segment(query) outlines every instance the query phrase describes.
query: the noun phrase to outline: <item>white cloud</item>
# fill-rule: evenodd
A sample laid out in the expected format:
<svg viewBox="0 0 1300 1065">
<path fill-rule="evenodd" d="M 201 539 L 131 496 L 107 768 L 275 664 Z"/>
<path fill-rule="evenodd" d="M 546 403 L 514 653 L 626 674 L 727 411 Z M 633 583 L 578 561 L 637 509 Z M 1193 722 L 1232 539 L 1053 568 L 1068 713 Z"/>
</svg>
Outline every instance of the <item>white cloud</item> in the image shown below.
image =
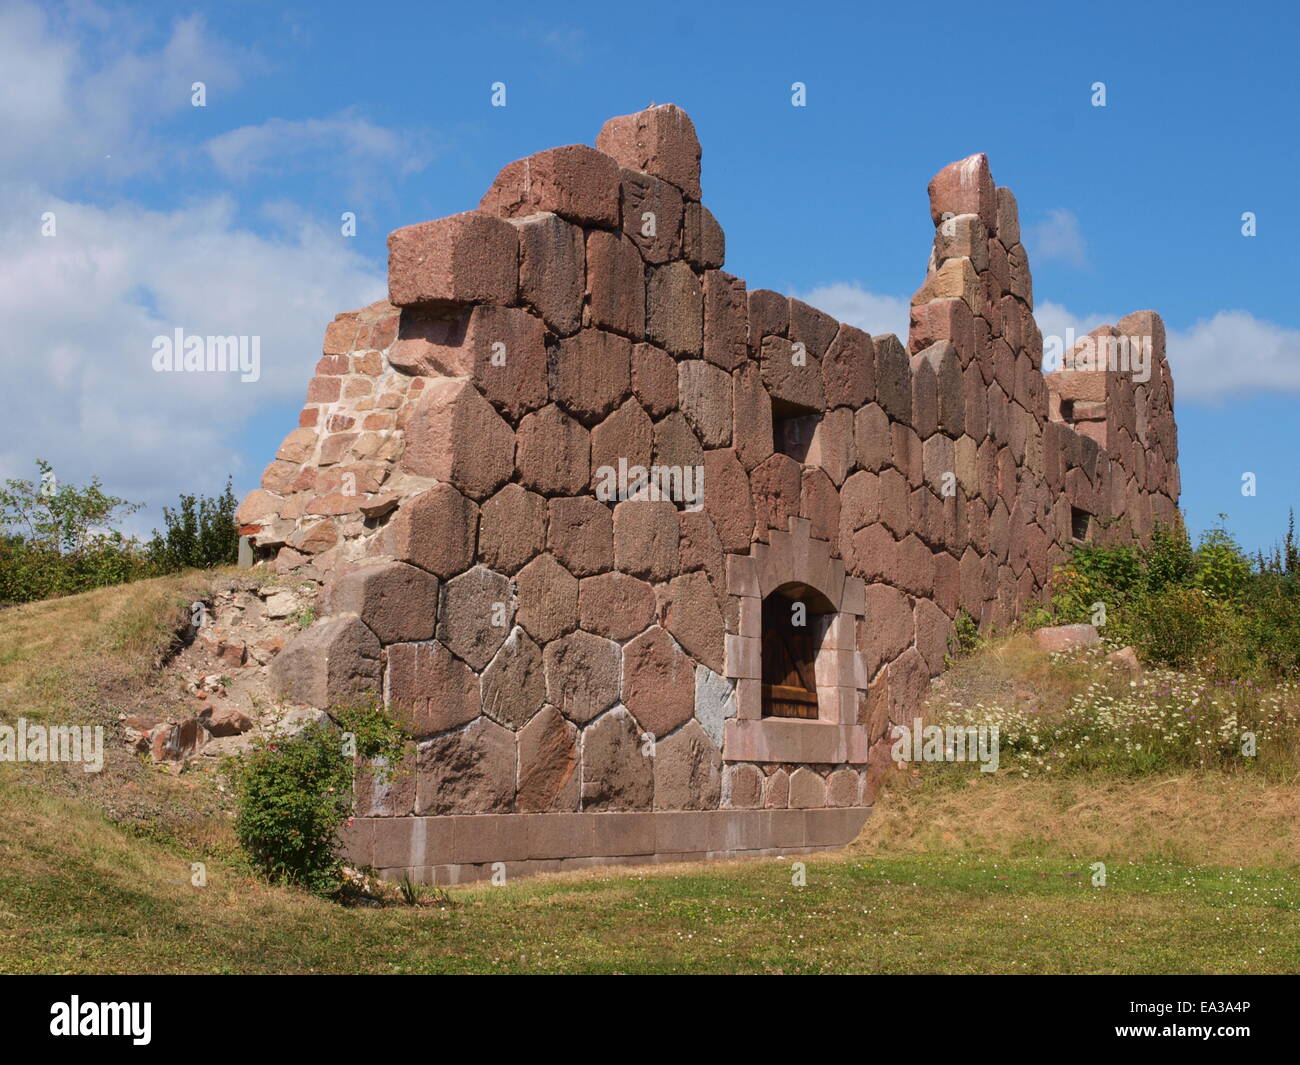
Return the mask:
<svg viewBox="0 0 1300 1065">
<path fill-rule="evenodd" d="M 425 168 L 432 154 L 421 139 L 379 126 L 351 110 L 329 118 L 298 120 L 272 119 L 260 124 L 241 127 L 214 137 L 205 146 L 219 173 L 228 180 L 239 181 L 271 173 L 311 169 L 346 174 L 353 197 L 364 198 L 394 175 L 403 177 Z"/>
<path fill-rule="evenodd" d="M 1211 403 L 1246 392 L 1276 392 L 1300 394 L 1300 331 L 1260 319 L 1245 310 L 1221 311 L 1183 331 L 1168 331 L 1167 346 L 1178 398 L 1193 398 Z"/>
<path fill-rule="evenodd" d="M 301 225 L 295 232 L 263 237 L 239 228 L 235 202 L 221 197 L 165 213 L 126 203 L 109 208 L 64 202 L 31 192 L 0 228 L 0 317 L 7 325 L 0 361 L 10 403 L 0 457 L 0 477 L 32 476 L 37 456 L 53 461 L 61 479 L 83 481 L 96 472 L 114 493 L 153 505 L 173 501 L 178 492 L 218 489 L 228 473 L 244 473 L 240 431 L 250 417 L 270 404 L 299 401 L 319 354 L 324 329 L 333 314 L 383 297 L 385 281 L 335 233 Z M 236 375 L 155 373 L 151 366 L 153 338 L 179 328 L 190 334 L 261 336 L 261 380 L 242 384 Z M 45 209 L 56 212 L 57 237 L 41 237 L 32 221 Z M 269 455 L 248 455 L 259 466 Z"/>
<path fill-rule="evenodd" d="M 0 6 L 0 127 L 0 197 L 8 208 L 0 219 L 0 310 L 6 331 L 0 366 L 10 404 L 0 445 L 0 478 L 34 476 L 36 457 L 51 460 L 62 480 L 83 483 L 97 473 L 111 493 L 148 505 L 127 527 L 145 532 L 181 491 L 216 494 L 228 473 L 247 479 L 270 458 L 264 447 L 250 448 L 241 437 L 255 417 L 300 402 L 320 352 L 324 328 L 335 313 L 382 298 L 386 287 L 382 268 L 356 254 L 335 227 L 323 227 L 294 202 L 265 202 L 252 211 L 228 195 L 191 198 L 181 207 L 157 210 L 121 196 L 113 182 L 193 154 L 167 131 L 166 120 L 187 116 L 192 81 L 205 81 L 210 95 L 232 88 L 258 61 L 209 36 L 201 19 L 189 17 L 159 29 L 146 16 L 79 3 L 62 10 L 19 2 Z M 397 136 L 348 111 L 330 118 L 249 127 L 211 140 L 213 159 L 258 173 L 290 163 L 313 166 L 327 147 L 358 175 L 416 165 Z M 236 375 L 154 373 L 152 339 L 179 328 L 194 336 L 258 336 L 261 343 L 261 377 L 243 384 Z M 93 193 L 59 194 L 66 178 L 90 190 L 114 189 L 102 202 Z M 56 236 L 41 236 L 42 215 L 56 217 Z"/>
<path fill-rule="evenodd" d="M 115 179 L 149 171 L 160 157 L 161 147 L 152 127 L 161 119 L 190 109 L 191 85 L 202 80 L 210 92 L 228 90 L 238 83 L 244 59 L 239 51 L 209 37 L 202 17 L 195 16 L 177 21 L 161 44 L 143 44 L 150 31 L 145 24 L 83 4 L 60 13 L 29 3 L 11 3 L 0 8 L 0 67 L 5 83 L 0 98 L 0 175 L 12 181 L 20 171 L 28 181 L 56 181 L 73 173 Z"/>
<path fill-rule="evenodd" d="M 1122 315 L 1091 314 L 1079 315 L 1060 304 L 1045 300 L 1037 303 L 1034 309 L 1034 316 L 1045 341 L 1050 337 L 1060 338 L 1063 346 L 1069 346 L 1066 342 L 1071 335 L 1075 338 L 1081 338 L 1100 326 L 1117 322 Z"/>
<path fill-rule="evenodd" d="M 1038 262 L 1057 260 L 1078 268 L 1085 268 L 1088 264 L 1087 247 L 1076 216 L 1069 210 L 1062 207 L 1049 210 L 1045 219 L 1031 227 L 1028 232 L 1028 249 L 1031 261 Z"/>
<path fill-rule="evenodd" d="M 1211 402 L 1251 393 L 1275 393 L 1300 394 L 1300 331 L 1263 320 L 1244 310 L 1221 311 L 1182 330 L 1166 327 L 1166 351 L 1174 377 L 1177 399 Z M 1070 328 L 1077 339 L 1101 325 L 1117 323 L 1123 314 L 1076 314 L 1060 304 L 1045 300 L 1036 307 L 1034 314 L 1044 338 L 1056 336 L 1066 345 Z"/>
<path fill-rule="evenodd" d="M 910 301 L 903 298 L 872 293 L 856 282 L 837 282 L 818 286 L 805 293 L 791 293 L 796 297 L 843 322 L 856 326 L 873 335 L 892 332 L 906 345 L 910 319 Z"/>
</svg>

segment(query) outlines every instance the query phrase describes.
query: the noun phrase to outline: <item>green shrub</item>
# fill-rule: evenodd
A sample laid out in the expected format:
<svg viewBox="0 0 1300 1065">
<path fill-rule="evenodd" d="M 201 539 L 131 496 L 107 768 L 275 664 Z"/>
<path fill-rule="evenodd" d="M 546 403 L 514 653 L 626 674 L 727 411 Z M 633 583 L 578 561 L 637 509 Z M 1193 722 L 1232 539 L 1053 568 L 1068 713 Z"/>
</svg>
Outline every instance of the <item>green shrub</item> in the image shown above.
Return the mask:
<svg viewBox="0 0 1300 1065">
<path fill-rule="evenodd" d="M 966 610 L 960 609 L 954 621 L 954 635 L 951 642 L 957 656 L 965 656 L 973 653 L 981 647 L 984 641 L 979 631 L 977 622 Z"/>
<path fill-rule="evenodd" d="M 228 767 L 236 792 L 236 836 L 255 866 L 269 881 L 296 885 L 323 896 L 333 895 L 342 886 L 342 863 L 338 854 L 340 829 L 352 814 L 354 757 L 384 760 L 390 767 L 398 763 L 405 737 L 378 707 L 338 710 L 335 715 L 344 732 L 327 723 L 316 724 L 291 738 L 263 742 Z"/>
<path fill-rule="evenodd" d="M 0 604 L 30 602 L 171 573 L 187 568 L 204 568 L 235 563 L 238 552 L 238 534 L 233 520 L 236 504 L 230 479 L 219 497 L 181 495 L 178 509 L 164 508 L 165 533 L 155 532 L 148 546 L 115 528 L 123 519 L 139 510 L 139 505 L 105 493 L 99 478 L 92 478 L 87 487 L 57 483 L 50 464 L 37 459 L 38 480 L 9 479 L 0 491 Z"/>
<path fill-rule="evenodd" d="M 239 538 L 234 518 L 237 505 L 229 477 L 219 498 L 181 494 L 177 510 L 163 507 L 165 534 L 156 532 L 149 545 L 149 555 L 162 572 L 173 572 L 187 568 L 209 568 L 237 563 Z"/>
<path fill-rule="evenodd" d="M 50 464 L 37 459 L 38 481 L 8 479 L 0 495 L 0 602 L 27 602 L 79 592 L 148 576 L 152 568 L 137 542 L 112 527 L 139 507 L 105 493 L 97 477 L 85 488 L 57 482 Z"/>
<path fill-rule="evenodd" d="M 1198 668 L 1213 677 L 1242 678 L 1258 674 L 1283 677 L 1300 675 L 1300 573 L 1297 569 L 1293 519 L 1282 546 L 1253 565 L 1221 521 L 1205 533 L 1194 549 L 1180 521 L 1171 526 L 1157 526 L 1146 547 L 1086 543 L 1074 546 L 1070 559 L 1052 575 L 1050 623 L 1092 621 L 1096 603 L 1105 604 L 1103 636 L 1110 645 L 1132 644 L 1147 662 L 1178 669 Z"/>
</svg>

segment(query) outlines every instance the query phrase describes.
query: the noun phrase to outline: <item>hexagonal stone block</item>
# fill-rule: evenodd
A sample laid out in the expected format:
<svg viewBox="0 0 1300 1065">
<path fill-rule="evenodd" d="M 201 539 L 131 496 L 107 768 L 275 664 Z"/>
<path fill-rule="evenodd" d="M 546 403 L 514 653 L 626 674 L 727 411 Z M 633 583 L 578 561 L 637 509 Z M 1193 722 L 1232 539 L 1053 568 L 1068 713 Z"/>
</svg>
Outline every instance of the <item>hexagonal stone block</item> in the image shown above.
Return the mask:
<svg viewBox="0 0 1300 1065">
<path fill-rule="evenodd" d="M 685 723 L 694 714 L 694 662 L 679 649 L 669 634 L 656 624 L 625 645 L 623 653 L 623 702 L 644 728 L 657 736 L 662 736 Z"/>
<path fill-rule="evenodd" d="M 654 417 L 660 417 L 674 409 L 678 400 L 678 374 L 675 360 L 661 349 L 647 343 L 639 343 L 633 346 L 632 365 L 632 386 L 635 395 L 647 412 Z"/>
<path fill-rule="evenodd" d="M 829 407 L 845 407 L 858 409 L 875 398 L 875 355 L 873 342 L 869 334 L 850 325 L 841 324 L 821 363 L 826 402 Z"/>
<path fill-rule="evenodd" d="M 722 778 L 722 762 L 719 750 L 697 721 L 691 720 L 682 728 L 657 743 L 654 764 L 655 794 L 655 809 L 684 810 L 716 809 L 720 805 Z"/>
<path fill-rule="evenodd" d="M 817 466 L 824 470 L 837 487 L 841 485 L 853 468 L 855 463 L 854 426 L 854 412 L 845 406 L 827 412 L 817 423 L 805 460 L 806 464 Z"/>
<path fill-rule="evenodd" d="M 418 476 L 427 476 L 450 482 L 474 500 L 483 500 L 511 478 L 514 468 L 515 433 L 477 390 L 466 379 L 430 379 L 417 401 L 405 434 L 406 444 L 402 459 L 403 469 Z"/>
<path fill-rule="evenodd" d="M 631 342 L 625 337 L 598 329 L 583 329 L 573 336 L 559 340 L 550 361 L 549 374 L 550 394 L 566 412 L 588 425 L 614 410 L 631 391 Z"/>
<path fill-rule="evenodd" d="M 652 758 L 645 753 L 645 745 L 637 723 L 624 707 L 619 706 L 602 716 L 583 731 L 581 745 L 582 771 L 582 807 L 587 811 L 642 810 L 651 808 L 654 796 L 654 774 Z"/>
<path fill-rule="evenodd" d="M 518 767 L 519 777 L 516 805 L 518 812 L 525 813 L 568 812 L 579 808 L 580 784 L 578 769 L 577 728 L 552 707 L 547 706 L 535 715 L 518 733 Z"/>
<path fill-rule="evenodd" d="M 914 623 L 913 612 L 905 595 L 889 584 L 874 583 L 868 585 L 865 591 L 866 606 L 863 624 L 859 627 L 858 648 L 862 656 L 868 678 L 873 677 L 882 665 L 892 660 L 910 646 L 914 637 Z"/>
<path fill-rule="evenodd" d="M 652 268 L 649 273 L 646 304 L 648 339 L 675 356 L 701 356 L 703 346 L 703 294 L 700 281 L 687 263 L 679 261 Z"/>
<path fill-rule="evenodd" d="M 778 769 L 765 776 L 763 783 L 763 807 L 769 809 L 783 809 L 789 807 L 789 773 L 783 769 Z"/>
<path fill-rule="evenodd" d="M 734 407 L 733 440 L 737 454 L 746 470 L 752 470 L 773 454 L 774 448 L 772 403 L 761 377 L 760 367 L 752 363 L 745 363 L 736 371 L 733 381 L 733 399 Z"/>
<path fill-rule="evenodd" d="M 581 628 L 589 632 L 616 640 L 626 640 L 642 631 L 655 619 L 656 599 L 651 587 L 643 581 L 623 573 L 608 573 L 583 579 L 579 585 L 578 609 Z"/>
<path fill-rule="evenodd" d="M 722 267 L 725 261 L 725 234 L 713 214 L 701 204 L 687 201 L 683 213 L 682 256 L 696 269 L 710 271 Z M 747 297 L 742 302 L 743 312 L 747 320 Z"/>
<path fill-rule="evenodd" d="M 800 464 L 789 456 L 777 453 L 755 467 L 751 475 L 752 495 L 754 502 L 757 531 L 762 535 L 767 528 L 788 529 L 789 518 L 799 516 L 802 487 L 802 472 Z"/>
<path fill-rule="evenodd" d="M 765 337 L 760 347 L 760 365 L 763 382 L 773 400 L 782 402 L 807 411 L 817 412 L 825 408 L 825 392 L 819 360 L 805 347 L 801 349 L 790 341 L 780 337 Z"/>
<path fill-rule="evenodd" d="M 329 600 L 332 612 L 359 614 L 382 644 L 430 639 L 433 635 L 438 605 L 438 582 L 435 576 L 401 561 L 363 566 L 344 575 L 332 585 Z"/>
<path fill-rule="evenodd" d="M 518 606 L 517 621 L 534 639 L 543 644 L 554 640 L 577 627 L 578 613 L 579 582 L 549 554 L 542 554 L 527 564 L 519 573 L 516 579 Z"/>
<path fill-rule="evenodd" d="M 588 265 L 586 274 L 587 324 L 637 339 L 643 338 L 645 330 L 645 266 L 640 252 L 632 241 L 618 234 L 602 230 L 592 230 L 587 237 L 586 250 Z"/>
<path fill-rule="evenodd" d="M 911 399 L 912 393 L 910 364 L 907 352 L 894 334 L 881 334 L 872 337 L 876 355 L 876 401 L 887 414 L 890 420 L 911 424 Z"/>
<path fill-rule="evenodd" d="M 846 768 L 832 772 L 826 780 L 826 797 L 827 805 L 840 808 L 858 805 L 861 779 L 856 770 Z"/>
<path fill-rule="evenodd" d="M 681 219 L 682 213 L 681 190 L 655 177 L 624 168 L 622 173 L 621 206 L 623 213 L 623 232 L 641 251 L 641 256 L 649 263 L 666 263 L 681 251 Z"/>
<path fill-rule="evenodd" d="M 816 773 L 806 767 L 799 767 L 790 775 L 789 792 L 789 806 L 794 809 L 820 808 L 826 806 L 825 781 Z"/>
<path fill-rule="evenodd" d="M 269 668 L 269 679 L 273 689 L 294 702 L 325 709 L 378 692 L 382 685 L 379 640 L 358 616 L 348 616 L 320 620 L 290 641 L 273 660 Z"/>
<path fill-rule="evenodd" d="M 540 710 L 546 699 L 546 684 L 542 654 L 537 645 L 522 628 L 516 625 L 483 672 L 481 679 L 481 698 L 483 712 L 494 720 L 512 729 L 519 729 Z"/>
<path fill-rule="evenodd" d="M 652 581 L 666 580 L 677 572 L 679 564 L 680 531 L 677 508 L 671 501 L 634 499 L 621 502 L 613 510 L 614 560 L 620 571 Z"/>
<path fill-rule="evenodd" d="M 693 658 L 720 674 L 724 668 L 723 644 L 724 624 L 716 596 L 708 579 L 703 572 L 695 571 L 678 576 L 657 589 L 663 626 Z"/>
<path fill-rule="evenodd" d="M 438 629 L 439 640 L 476 670 L 483 670 L 513 627 L 516 603 L 512 581 L 481 564 L 446 583 Z"/>
<path fill-rule="evenodd" d="M 584 724 L 619 701 L 622 658 L 619 646 L 612 641 L 579 630 L 547 645 L 544 652 L 547 701 L 572 721 Z"/>
<path fill-rule="evenodd" d="M 390 714 L 414 736 L 427 736 L 461 726 L 479 716 L 481 703 L 479 679 L 470 668 L 439 643 L 431 642 L 394 644 L 388 648 L 387 700 Z"/>
<path fill-rule="evenodd" d="M 681 568 L 683 572 L 703 570 L 716 588 L 726 588 L 726 576 L 723 547 L 711 518 L 705 511 L 682 510 L 679 514 L 681 533 L 680 548 Z"/>
<path fill-rule="evenodd" d="M 810 534 L 813 538 L 832 542 L 837 539 L 839 529 L 841 506 L 839 494 L 827 473 L 821 469 L 805 468 L 802 474 L 800 516 L 811 521 Z"/>
<path fill-rule="evenodd" d="M 744 281 L 718 270 L 707 270 L 704 275 L 704 318 L 703 355 L 705 360 L 727 371 L 733 370 L 748 359 L 748 302 Z"/>
<path fill-rule="evenodd" d="M 474 556 L 479 515 L 478 507 L 449 484 L 441 483 L 404 502 L 390 519 L 383 534 L 384 552 L 402 562 L 406 562 L 443 578 L 451 577 L 469 568 Z"/>
<path fill-rule="evenodd" d="M 552 404 L 521 419 L 518 435 L 517 463 L 522 485 L 544 495 L 571 495 L 586 490 L 590 480 L 590 432 L 578 422 Z"/>
<path fill-rule="evenodd" d="M 581 325 L 583 282 L 586 272 L 583 232 L 580 228 L 552 213 L 541 213 L 511 221 L 518 231 L 520 246 L 519 285 L 521 298 L 537 311 L 556 335 L 569 335 Z"/>
<path fill-rule="evenodd" d="M 515 796 L 516 770 L 516 745 L 514 733 L 484 717 L 480 717 L 467 726 L 418 744 L 416 815 L 435 815 L 510 812 Z"/>
<path fill-rule="evenodd" d="M 680 408 L 705 448 L 727 447 L 731 444 L 733 411 L 731 377 L 728 372 L 702 360 L 689 359 L 678 363 Z"/>
<path fill-rule="evenodd" d="M 640 405 L 635 399 L 630 399 L 592 429 L 591 441 L 592 457 L 592 481 L 599 495 L 603 484 L 617 487 L 620 468 L 630 472 L 634 467 L 647 467 L 651 464 L 653 448 L 653 424 Z M 607 493 L 598 498 L 611 500 L 617 497 Z"/>
<path fill-rule="evenodd" d="M 698 438 L 681 412 L 673 411 L 657 423 L 654 428 L 654 464 L 663 467 L 672 467 L 680 471 L 693 470 L 702 464 L 704 452 Z"/>
<path fill-rule="evenodd" d="M 513 574 L 544 549 L 547 514 L 546 499 L 516 484 L 507 484 L 482 505 L 478 541 L 479 556 L 488 566 L 502 573 Z"/>
<path fill-rule="evenodd" d="M 609 508 L 591 496 L 553 499 L 548 504 L 548 548 L 570 573 L 583 577 L 606 571 L 612 568 L 614 558 L 613 517 Z"/>
<path fill-rule="evenodd" d="M 858 466 L 870 472 L 878 472 L 892 460 L 892 438 L 889 417 L 881 407 L 873 403 L 862 408 L 855 413 L 853 438 Z"/>
<path fill-rule="evenodd" d="M 762 772 L 757 766 L 748 764 L 739 764 L 726 767 L 723 783 L 722 806 L 743 809 L 756 809 L 762 807 L 764 777 Z"/>
</svg>

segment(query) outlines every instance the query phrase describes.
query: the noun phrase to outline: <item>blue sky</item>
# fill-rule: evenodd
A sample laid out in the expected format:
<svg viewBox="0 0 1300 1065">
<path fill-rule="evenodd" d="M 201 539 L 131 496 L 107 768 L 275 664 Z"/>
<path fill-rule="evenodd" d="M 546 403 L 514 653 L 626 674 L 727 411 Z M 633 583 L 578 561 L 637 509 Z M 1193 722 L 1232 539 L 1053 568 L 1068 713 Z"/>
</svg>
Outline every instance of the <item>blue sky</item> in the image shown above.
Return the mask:
<svg viewBox="0 0 1300 1065">
<path fill-rule="evenodd" d="M 181 491 L 217 491 L 229 471 L 241 493 L 251 487 L 295 418 L 329 318 L 384 293 L 385 239 L 391 228 L 471 208 L 507 161 L 559 144 L 593 141 L 605 118 L 671 100 L 691 113 L 704 147 L 704 198 L 727 231 L 727 268 L 755 286 L 792 292 L 877 332 L 906 330 L 906 303 L 923 278 L 931 237 L 925 184 L 943 164 L 980 150 L 988 153 L 996 180 L 1017 193 L 1043 333 L 1090 327 L 1148 306 L 1165 316 L 1176 383 L 1185 510 L 1195 531 L 1221 513 L 1249 549 L 1270 547 L 1300 496 L 1295 409 L 1300 399 L 1300 314 L 1297 310 L 1297 91 L 1293 45 L 1300 22 L 1293 5 L 1142 4 L 751 4 L 557 5 L 552 16 L 531 5 L 355 4 L 30 4 L 0 0 L 0 303 L 8 342 L 0 355 L 6 394 L 40 397 L 11 407 L 10 431 L 0 438 L 0 477 L 30 476 L 36 456 L 52 459 L 64 480 L 99 475 L 113 492 L 147 504 L 142 529 Z M 262 336 L 263 376 L 255 385 L 150 371 L 151 339 L 180 326 L 191 332 Z M 356 237 L 340 235 L 341 212 L 358 214 Z M 506 83 L 507 107 L 490 107 L 490 85 Z M 807 107 L 790 106 L 792 82 L 807 84 Z M 206 83 L 207 107 L 190 106 L 193 82 Z M 1256 213 L 1258 236 L 1241 235 L 1244 211 Z M 1107 107 L 1091 106 L 1096 81 L 1105 82 Z M 1241 495 L 1245 472 L 1257 475 L 1258 495 Z M 54 238 L 39 233 L 46 211 L 58 220 Z"/>
</svg>

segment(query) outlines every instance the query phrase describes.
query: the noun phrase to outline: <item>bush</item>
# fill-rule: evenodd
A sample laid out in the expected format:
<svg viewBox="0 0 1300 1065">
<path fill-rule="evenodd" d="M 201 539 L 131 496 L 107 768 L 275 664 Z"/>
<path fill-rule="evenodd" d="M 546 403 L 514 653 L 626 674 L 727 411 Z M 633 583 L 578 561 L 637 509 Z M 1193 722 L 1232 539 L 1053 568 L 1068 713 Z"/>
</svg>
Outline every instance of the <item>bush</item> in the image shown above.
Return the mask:
<svg viewBox="0 0 1300 1065">
<path fill-rule="evenodd" d="M 139 510 L 139 505 L 105 493 L 97 477 L 84 488 L 56 482 L 50 464 L 37 459 L 38 481 L 9 479 L 0 493 L 0 604 L 30 602 L 193 568 L 233 564 L 238 556 L 238 534 L 233 520 L 236 504 L 230 479 L 220 497 L 181 495 L 178 509 L 164 508 L 166 534 L 155 532 L 148 546 L 115 528 L 123 519 Z"/>
<path fill-rule="evenodd" d="M 1093 620 L 1095 603 L 1105 604 L 1103 635 L 1110 645 L 1132 644 L 1146 661 L 1178 669 L 1196 668 L 1218 677 L 1245 677 L 1260 673 L 1284 678 L 1300 675 L 1300 584 L 1292 521 L 1282 546 L 1268 558 L 1262 555 L 1254 566 L 1222 523 L 1207 531 L 1194 549 L 1181 522 L 1169 527 L 1157 527 L 1146 547 L 1092 544 L 1076 545 L 1068 562 L 1054 573 L 1051 586 L 1051 622 L 1084 622 Z"/>
<path fill-rule="evenodd" d="M 105 493 L 97 477 L 85 488 L 56 482 L 51 465 L 38 459 L 39 480 L 8 479 L 0 495 L 0 602 L 27 602 L 120 583 L 150 575 L 151 568 L 137 542 L 111 527 L 139 507 Z"/>
<path fill-rule="evenodd" d="M 209 568 L 237 563 L 239 538 L 234 519 L 237 504 L 229 477 L 221 496 L 213 498 L 181 494 L 178 509 L 163 508 L 166 535 L 155 532 L 148 549 L 155 565 L 163 572 L 173 572 L 187 568 Z"/>
<path fill-rule="evenodd" d="M 236 836 L 255 866 L 270 882 L 297 885 L 322 896 L 334 895 L 342 885 L 342 862 L 338 855 L 340 829 L 352 814 L 354 757 L 344 742 L 351 737 L 356 757 L 384 760 L 390 767 L 398 763 L 405 737 L 378 707 L 339 710 L 335 715 L 346 732 L 325 723 L 314 725 L 290 739 L 263 742 L 228 768 L 236 793 Z"/>
</svg>

